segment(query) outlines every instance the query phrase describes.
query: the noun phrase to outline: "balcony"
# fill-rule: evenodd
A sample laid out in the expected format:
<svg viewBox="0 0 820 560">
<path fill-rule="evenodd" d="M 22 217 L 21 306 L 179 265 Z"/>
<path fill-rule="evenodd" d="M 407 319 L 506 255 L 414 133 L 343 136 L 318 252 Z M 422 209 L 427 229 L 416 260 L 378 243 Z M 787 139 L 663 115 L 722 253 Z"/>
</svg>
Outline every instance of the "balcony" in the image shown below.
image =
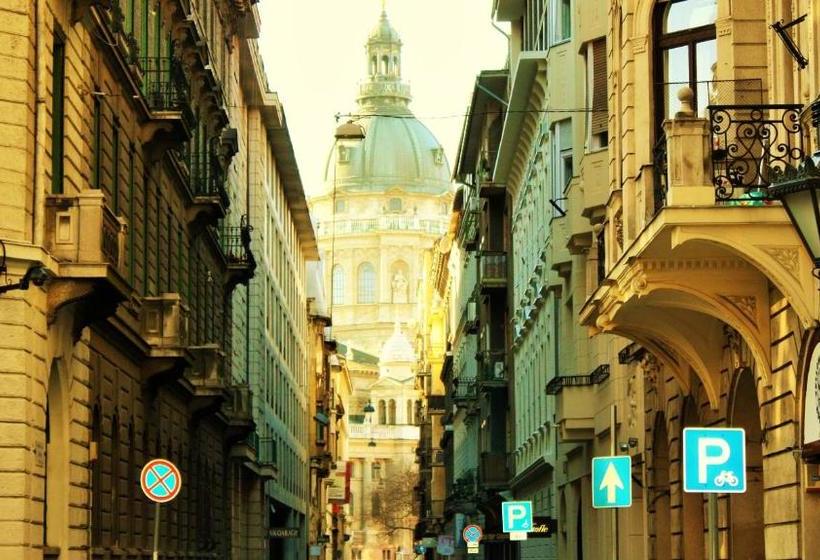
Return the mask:
<svg viewBox="0 0 820 560">
<path fill-rule="evenodd" d="M 230 201 L 225 186 L 225 175 L 212 148 L 200 151 L 191 151 L 188 155 L 187 167 L 189 188 L 193 203 L 189 208 L 187 218 L 192 231 L 197 232 L 208 226 L 216 226 L 219 220 L 225 217 Z"/>
<path fill-rule="evenodd" d="M 451 399 L 456 406 L 462 408 L 467 407 L 477 399 L 477 384 L 475 379 L 472 378 L 454 379 L 451 391 Z"/>
<path fill-rule="evenodd" d="M 257 264 L 250 247 L 252 227 L 247 222 L 247 216 L 242 216 L 242 225 L 235 227 L 224 227 L 219 235 L 221 248 L 227 267 L 226 287 L 229 294 L 235 287 L 240 284 L 247 286 L 255 271 Z"/>
<path fill-rule="evenodd" d="M 149 111 L 149 125 L 153 127 L 145 136 L 155 140 L 162 139 L 157 149 L 167 149 L 191 138 L 192 132 L 196 125 L 196 120 L 191 105 L 191 88 L 189 79 L 184 70 L 181 60 L 173 57 L 142 57 L 141 62 L 143 77 L 141 88 L 144 99 Z"/>
<path fill-rule="evenodd" d="M 316 223 L 317 236 L 332 236 L 335 230 L 335 235 L 353 235 L 372 232 L 393 232 L 426 233 L 439 236 L 446 233 L 449 226 L 449 218 L 430 218 L 424 219 L 417 216 L 388 215 L 371 218 L 336 219 L 335 223 L 330 220 Z"/>
<path fill-rule="evenodd" d="M 192 400 L 188 405 L 194 415 L 203 415 L 218 411 L 222 403 L 227 398 L 227 389 L 222 371 L 224 354 L 218 344 L 209 344 L 189 347 L 189 351 L 193 357 L 193 366 L 186 371 L 185 384 L 192 396 Z"/>
<path fill-rule="evenodd" d="M 477 469 L 470 469 L 463 472 L 452 484 L 449 489 L 445 504 L 445 509 L 450 512 L 471 513 L 476 510 L 477 492 Z"/>
<path fill-rule="evenodd" d="M 252 413 L 252 393 L 250 387 L 246 384 L 238 384 L 227 387 L 227 394 L 228 398 L 222 404 L 222 412 L 226 419 L 227 423 L 226 439 L 229 441 L 237 441 L 246 439 L 249 433 L 253 432 L 255 425 Z"/>
<path fill-rule="evenodd" d="M 589 404 L 595 402 L 596 386 L 604 382 L 609 377 L 610 369 L 608 364 L 603 364 L 588 375 L 562 376 L 553 378 L 546 386 L 546 394 L 556 396 L 556 421 L 559 427 L 561 437 L 563 441 L 585 441 L 594 438 L 594 411 Z"/>
<path fill-rule="evenodd" d="M 505 351 L 485 351 L 479 354 L 480 361 L 479 372 L 479 385 L 482 390 L 489 389 L 499 389 L 506 388 L 507 384 L 507 372 L 505 362 Z"/>
<path fill-rule="evenodd" d="M 175 293 L 166 293 L 159 296 L 142 298 L 140 310 L 140 335 L 148 346 L 147 358 L 143 364 L 143 380 L 152 383 L 160 382 L 165 379 L 179 377 L 185 368 L 191 366 L 191 357 L 187 350 L 189 312 L 180 295 Z"/>
<path fill-rule="evenodd" d="M 117 304 L 127 298 L 131 291 L 123 277 L 125 273 L 125 258 L 126 222 L 117 216 L 105 205 L 103 191 L 90 189 L 75 195 L 54 194 L 46 196 L 46 248 L 59 263 L 57 278 L 52 281 L 48 296 L 49 314 L 53 316 L 64 305 L 81 300 L 94 303 L 86 308 L 87 315 L 75 314 L 78 320 L 82 320 L 84 326 L 95 319 L 110 316 L 116 309 Z"/>
<path fill-rule="evenodd" d="M 485 294 L 506 289 L 507 285 L 507 256 L 505 251 L 482 251 L 479 258 L 479 283 L 481 292 Z"/>
<path fill-rule="evenodd" d="M 508 485 L 509 475 L 507 467 L 507 460 L 504 453 L 483 452 L 480 457 L 479 476 L 479 485 L 483 491 L 505 489 Z"/>
</svg>

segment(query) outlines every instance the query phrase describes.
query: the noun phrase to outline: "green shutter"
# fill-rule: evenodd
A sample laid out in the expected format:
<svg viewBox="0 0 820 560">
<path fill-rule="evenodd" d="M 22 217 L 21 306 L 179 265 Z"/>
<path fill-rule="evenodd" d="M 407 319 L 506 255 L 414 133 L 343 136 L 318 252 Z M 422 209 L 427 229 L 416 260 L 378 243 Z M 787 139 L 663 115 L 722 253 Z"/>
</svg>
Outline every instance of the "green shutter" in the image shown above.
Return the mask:
<svg viewBox="0 0 820 560">
<path fill-rule="evenodd" d="M 113 123 L 112 140 L 112 150 L 113 154 L 112 167 L 112 207 L 114 214 L 119 216 L 120 198 L 120 178 L 119 174 L 120 160 L 120 125 L 119 120 L 115 118 Z"/>
<path fill-rule="evenodd" d="M 93 121 L 92 125 L 93 129 L 92 148 L 92 175 L 91 186 L 96 189 L 100 189 L 101 169 L 101 113 L 102 107 L 100 97 L 95 95 L 93 101 Z M 94 88 L 96 92 L 99 88 L 95 86 Z"/>
<path fill-rule="evenodd" d="M 134 199 L 135 193 L 134 176 L 135 168 L 134 164 L 135 152 L 135 147 L 132 142 L 129 148 L 128 187 L 128 245 L 129 267 L 129 281 L 133 287 L 135 276 L 135 249 L 134 245 L 135 229 L 135 208 Z"/>
</svg>

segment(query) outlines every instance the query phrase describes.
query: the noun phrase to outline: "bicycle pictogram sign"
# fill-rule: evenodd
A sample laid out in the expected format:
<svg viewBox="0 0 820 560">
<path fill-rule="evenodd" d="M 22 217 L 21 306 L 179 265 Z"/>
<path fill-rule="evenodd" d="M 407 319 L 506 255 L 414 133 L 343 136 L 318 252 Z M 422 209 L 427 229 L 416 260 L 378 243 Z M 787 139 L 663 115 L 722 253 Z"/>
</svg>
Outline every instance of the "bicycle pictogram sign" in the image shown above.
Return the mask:
<svg viewBox="0 0 820 560">
<path fill-rule="evenodd" d="M 171 501 L 179 494 L 182 483 L 181 475 L 179 469 L 171 462 L 165 459 L 152 459 L 143 467 L 140 478 L 142 490 L 149 499 L 157 503 L 165 503 Z"/>
</svg>

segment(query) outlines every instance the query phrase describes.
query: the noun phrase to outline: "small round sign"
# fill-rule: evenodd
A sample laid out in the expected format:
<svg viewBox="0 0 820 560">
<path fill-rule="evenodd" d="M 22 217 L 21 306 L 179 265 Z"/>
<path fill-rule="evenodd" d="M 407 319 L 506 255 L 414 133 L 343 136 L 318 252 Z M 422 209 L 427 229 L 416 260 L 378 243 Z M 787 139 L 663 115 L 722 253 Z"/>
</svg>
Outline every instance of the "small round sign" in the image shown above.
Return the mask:
<svg viewBox="0 0 820 560">
<path fill-rule="evenodd" d="M 468 525 L 463 529 L 462 533 L 464 541 L 468 544 L 478 544 L 482 538 L 483 534 L 481 527 L 477 525 Z"/>
<path fill-rule="evenodd" d="M 165 459 L 152 459 L 143 467 L 140 478 L 141 486 L 144 493 L 149 499 L 157 503 L 164 503 L 169 502 L 175 498 L 179 493 L 181 488 L 182 482 L 181 474 L 178 468 L 171 462 Z"/>
</svg>

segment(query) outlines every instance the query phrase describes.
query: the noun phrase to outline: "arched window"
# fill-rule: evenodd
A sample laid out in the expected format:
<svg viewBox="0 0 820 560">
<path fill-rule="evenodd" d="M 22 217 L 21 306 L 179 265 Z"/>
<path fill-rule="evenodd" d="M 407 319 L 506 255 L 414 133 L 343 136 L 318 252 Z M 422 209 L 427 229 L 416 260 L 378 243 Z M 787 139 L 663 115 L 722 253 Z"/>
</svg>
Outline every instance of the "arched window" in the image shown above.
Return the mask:
<svg viewBox="0 0 820 560">
<path fill-rule="evenodd" d="M 378 423 L 382 425 L 387 424 L 386 405 L 385 400 L 380 400 L 378 404 Z"/>
<path fill-rule="evenodd" d="M 381 73 L 386 76 L 389 74 L 389 57 L 385 55 L 385 56 L 382 57 L 382 69 Z"/>
<path fill-rule="evenodd" d="M 656 115 L 655 129 L 660 132 L 662 122 L 676 113 L 679 109 L 678 90 L 688 85 L 695 93 L 695 108 L 702 116 L 709 103 L 709 82 L 714 80 L 714 67 L 717 61 L 717 48 L 715 23 L 717 12 L 717 0 L 660 0 L 656 8 L 654 26 L 657 47 L 655 51 Z"/>
<path fill-rule="evenodd" d="M 415 423 L 414 420 L 414 414 L 413 401 L 408 399 L 406 406 L 406 423 L 411 425 Z"/>
<path fill-rule="evenodd" d="M 396 76 L 400 76 L 400 67 L 398 57 L 393 56 L 393 74 Z"/>
<path fill-rule="evenodd" d="M 387 423 L 391 425 L 396 425 L 396 401 L 390 398 L 388 405 L 388 414 Z"/>
<path fill-rule="evenodd" d="M 371 57 L 370 66 L 370 74 L 372 75 L 376 75 L 378 71 L 378 60 L 376 56 L 375 55 Z"/>
<path fill-rule="evenodd" d="M 388 202 L 388 212 L 401 212 L 403 208 L 403 202 L 401 198 L 391 198 Z"/>
<path fill-rule="evenodd" d="M 358 298 L 357 300 L 359 304 L 370 304 L 375 303 L 376 297 L 376 275 L 374 267 L 371 263 L 364 263 L 359 266 L 358 273 Z"/>
<path fill-rule="evenodd" d="M 333 304 L 339 305 L 344 304 L 345 284 L 345 278 L 344 271 L 340 264 L 333 267 L 332 276 L 332 298 Z"/>
</svg>

